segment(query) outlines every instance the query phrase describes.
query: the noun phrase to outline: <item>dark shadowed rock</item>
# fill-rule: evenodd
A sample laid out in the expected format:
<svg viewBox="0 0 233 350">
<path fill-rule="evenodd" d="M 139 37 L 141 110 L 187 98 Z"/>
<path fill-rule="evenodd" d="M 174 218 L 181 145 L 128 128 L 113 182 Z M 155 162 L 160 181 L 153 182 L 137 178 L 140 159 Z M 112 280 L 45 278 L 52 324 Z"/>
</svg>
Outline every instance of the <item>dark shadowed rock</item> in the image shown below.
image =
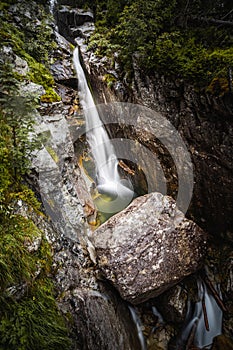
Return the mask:
<svg viewBox="0 0 233 350">
<path fill-rule="evenodd" d="M 75 44 L 74 38 L 78 36 L 77 29 L 77 27 L 82 26 L 83 26 L 84 23 L 89 22 L 87 23 L 93 22 L 93 13 L 89 11 L 85 11 L 81 9 L 73 8 L 68 7 L 70 6 L 65 6 L 63 5 L 55 14 L 59 31 L 65 38 L 74 44 Z"/>
<path fill-rule="evenodd" d="M 186 276 L 194 272 L 200 268 L 205 250 L 205 243 L 206 235 L 195 223 L 185 218 L 182 212 L 177 209 L 175 201 L 169 197 L 158 193 L 152 193 L 135 199 L 128 208 L 113 217 L 95 231 L 93 241 L 96 248 L 98 264 L 104 275 L 118 290 L 123 298 L 135 304 L 143 302 L 162 293 L 181 280 Z"/>
<path fill-rule="evenodd" d="M 72 291 L 72 297 L 74 308 L 76 311 L 76 322 L 80 345 L 83 350 L 117 350 L 141 350 L 141 347 L 137 332 L 136 326 L 132 320 L 129 309 L 126 303 L 119 298 L 114 291 L 111 292 L 108 287 L 107 290 L 101 292 L 93 290 L 76 289 Z"/>
</svg>

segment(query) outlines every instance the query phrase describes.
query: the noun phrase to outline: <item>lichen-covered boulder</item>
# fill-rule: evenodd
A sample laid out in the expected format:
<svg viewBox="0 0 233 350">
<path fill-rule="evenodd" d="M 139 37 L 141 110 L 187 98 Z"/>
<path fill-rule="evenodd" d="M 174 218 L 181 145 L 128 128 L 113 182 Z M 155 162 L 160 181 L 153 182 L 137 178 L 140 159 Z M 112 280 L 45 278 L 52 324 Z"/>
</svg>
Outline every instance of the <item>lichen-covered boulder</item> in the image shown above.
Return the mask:
<svg viewBox="0 0 233 350">
<path fill-rule="evenodd" d="M 194 272 L 201 267 L 203 255 L 205 251 L 206 235 L 195 223 L 185 218 L 183 213 L 177 207 L 175 201 L 171 198 L 158 193 L 150 193 L 150 194 L 137 198 L 124 210 L 111 218 L 94 232 L 93 241 L 95 246 L 97 255 L 97 262 L 103 274 L 118 290 L 123 298 L 134 304 L 140 303 L 157 296 L 177 283 L 186 276 Z"/>
</svg>

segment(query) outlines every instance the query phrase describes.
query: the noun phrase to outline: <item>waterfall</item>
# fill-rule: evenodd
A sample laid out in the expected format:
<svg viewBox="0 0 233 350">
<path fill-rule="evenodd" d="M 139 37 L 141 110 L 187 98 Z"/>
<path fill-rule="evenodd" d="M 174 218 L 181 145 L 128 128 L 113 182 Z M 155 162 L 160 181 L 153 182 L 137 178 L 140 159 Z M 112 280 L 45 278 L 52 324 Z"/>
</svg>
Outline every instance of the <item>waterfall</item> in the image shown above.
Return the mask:
<svg viewBox="0 0 233 350">
<path fill-rule="evenodd" d="M 114 148 L 112 144 L 101 120 L 86 79 L 85 74 L 80 62 L 79 55 L 79 50 L 76 46 L 73 56 L 73 60 L 77 75 L 78 81 L 78 87 L 80 103 L 84 112 L 86 123 L 86 137 L 95 163 L 97 188 L 99 193 L 107 195 L 111 197 L 111 202 L 105 203 L 101 202 L 99 210 L 110 213 L 114 213 L 119 211 L 126 207 L 131 201 L 135 193 L 129 188 L 131 183 L 127 180 L 121 178 L 118 171 L 118 160 L 115 154 Z"/>
<path fill-rule="evenodd" d="M 188 304 L 188 308 L 186 318 L 186 325 L 182 333 L 181 339 L 178 341 L 184 344 L 186 342 L 193 327 L 195 325 L 194 345 L 199 348 L 204 348 L 209 349 L 211 346 L 214 338 L 222 333 L 222 311 L 213 296 L 209 294 L 205 283 L 199 280 L 197 283 L 198 285 L 198 293 L 199 301 L 195 303 L 195 308 L 193 314 L 192 313 L 190 302 Z M 207 320 L 205 320 L 205 316 L 203 310 L 203 300 L 205 305 Z"/>
<path fill-rule="evenodd" d="M 162 316 L 159 312 L 155 306 L 152 306 L 152 311 L 154 315 L 158 318 L 158 321 L 156 321 L 160 324 L 164 324 L 164 321 Z"/>
<path fill-rule="evenodd" d="M 56 0 L 50 0 L 49 3 L 49 9 L 51 14 L 53 15 L 54 9 L 56 2 Z"/>
</svg>

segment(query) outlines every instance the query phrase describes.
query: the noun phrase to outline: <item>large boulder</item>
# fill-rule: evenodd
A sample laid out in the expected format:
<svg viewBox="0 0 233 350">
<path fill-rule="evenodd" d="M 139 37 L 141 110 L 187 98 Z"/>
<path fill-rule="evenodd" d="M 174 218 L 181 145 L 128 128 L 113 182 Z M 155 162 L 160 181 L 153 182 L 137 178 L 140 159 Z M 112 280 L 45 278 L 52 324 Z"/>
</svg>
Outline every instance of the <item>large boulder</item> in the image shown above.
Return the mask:
<svg viewBox="0 0 233 350">
<path fill-rule="evenodd" d="M 195 223 L 185 218 L 183 214 L 177 207 L 175 201 L 171 198 L 158 193 L 151 193 L 134 200 L 129 207 L 111 218 L 94 232 L 93 241 L 95 246 L 97 255 L 97 262 L 103 274 L 118 290 L 123 298 L 131 303 L 136 304 L 143 302 L 162 293 L 180 281 L 186 276 L 198 270 L 202 264 L 202 259 L 205 251 L 206 235 Z"/>
</svg>

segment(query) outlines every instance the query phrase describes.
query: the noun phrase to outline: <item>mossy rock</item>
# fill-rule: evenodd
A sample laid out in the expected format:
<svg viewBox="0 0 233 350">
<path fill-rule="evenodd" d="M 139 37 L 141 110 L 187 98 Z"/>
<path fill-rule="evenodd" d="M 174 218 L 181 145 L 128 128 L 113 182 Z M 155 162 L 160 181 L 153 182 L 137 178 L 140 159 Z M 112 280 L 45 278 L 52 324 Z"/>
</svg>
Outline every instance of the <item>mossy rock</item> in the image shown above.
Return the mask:
<svg viewBox="0 0 233 350">
<path fill-rule="evenodd" d="M 42 95 L 40 99 L 42 101 L 40 102 L 47 103 L 57 102 L 61 101 L 61 97 L 57 94 L 53 88 L 50 87 L 46 89 L 46 94 Z"/>
<path fill-rule="evenodd" d="M 206 90 L 208 92 L 214 95 L 214 96 L 218 96 L 221 97 L 225 94 L 229 92 L 229 84 L 227 79 L 223 77 L 215 77 L 208 86 Z"/>
<path fill-rule="evenodd" d="M 55 162 L 56 163 L 60 162 L 59 161 L 59 158 L 57 154 L 52 147 L 51 147 L 47 145 L 46 148 L 46 149 Z"/>
<path fill-rule="evenodd" d="M 117 80 L 115 76 L 111 74 L 105 74 L 103 78 L 103 81 L 106 83 L 109 88 L 111 88 L 113 85 Z"/>
</svg>

